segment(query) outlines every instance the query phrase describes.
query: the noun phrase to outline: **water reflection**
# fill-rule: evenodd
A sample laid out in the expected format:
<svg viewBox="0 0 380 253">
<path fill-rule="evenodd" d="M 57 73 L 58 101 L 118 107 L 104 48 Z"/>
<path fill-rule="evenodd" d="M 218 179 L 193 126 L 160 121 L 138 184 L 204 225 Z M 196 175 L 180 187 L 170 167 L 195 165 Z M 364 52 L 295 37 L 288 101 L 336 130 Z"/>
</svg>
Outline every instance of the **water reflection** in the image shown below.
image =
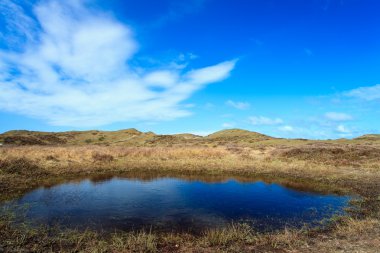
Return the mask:
<svg viewBox="0 0 380 253">
<path fill-rule="evenodd" d="M 243 182 L 235 179 L 215 178 L 207 180 L 198 177 L 182 179 L 169 177 L 160 178 L 147 176 L 144 178 L 95 178 L 48 187 L 40 188 L 25 195 L 16 201 L 19 205 L 30 204 L 26 217 L 37 222 L 52 225 L 59 224 L 70 227 L 89 227 L 101 230 L 135 230 L 140 228 L 168 231 L 174 231 L 199 232 L 206 228 L 220 227 L 232 222 L 247 222 L 259 230 L 270 230 L 286 226 L 301 226 L 305 223 L 315 224 L 324 218 L 328 218 L 337 213 L 342 213 L 350 197 L 308 192 L 287 188 L 275 183 L 266 183 L 262 181 L 251 181 Z"/>
</svg>

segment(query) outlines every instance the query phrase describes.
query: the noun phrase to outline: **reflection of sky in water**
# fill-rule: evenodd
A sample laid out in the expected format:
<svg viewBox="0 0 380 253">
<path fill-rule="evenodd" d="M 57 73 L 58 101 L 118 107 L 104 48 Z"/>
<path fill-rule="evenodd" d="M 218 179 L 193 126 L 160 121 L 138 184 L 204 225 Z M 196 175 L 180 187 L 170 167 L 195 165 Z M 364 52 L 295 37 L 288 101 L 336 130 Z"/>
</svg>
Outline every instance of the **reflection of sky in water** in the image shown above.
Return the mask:
<svg viewBox="0 0 380 253">
<path fill-rule="evenodd" d="M 203 228 L 220 226 L 232 221 L 251 220 L 258 229 L 279 228 L 286 224 L 295 225 L 300 225 L 329 217 L 346 206 L 349 198 L 332 195 L 321 195 L 313 193 L 302 192 L 286 188 L 276 184 L 267 184 L 262 182 L 242 183 L 232 180 L 221 183 L 206 183 L 199 181 L 191 182 L 179 179 L 169 178 L 163 178 L 150 181 L 143 181 L 124 179 L 113 179 L 98 183 L 92 183 L 89 179 L 78 183 L 68 183 L 46 189 L 42 188 L 29 193 L 19 200 L 18 204 L 29 204 L 28 217 L 43 223 L 53 224 L 58 222 L 69 227 L 86 226 L 108 230 L 121 229 L 126 230 L 152 227 L 169 231 L 198 231 Z"/>
</svg>

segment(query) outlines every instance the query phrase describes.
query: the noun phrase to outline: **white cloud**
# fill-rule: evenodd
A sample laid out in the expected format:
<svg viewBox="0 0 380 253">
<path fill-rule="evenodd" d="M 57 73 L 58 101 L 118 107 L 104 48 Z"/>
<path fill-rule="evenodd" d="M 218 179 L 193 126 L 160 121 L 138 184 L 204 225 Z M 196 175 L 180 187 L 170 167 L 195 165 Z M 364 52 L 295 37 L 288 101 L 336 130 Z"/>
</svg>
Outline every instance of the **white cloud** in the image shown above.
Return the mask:
<svg viewBox="0 0 380 253">
<path fill-rule="evenodd" d="M 283 120 L 279 118 L 269 118 L 261 116 L 253 116 L 248 118 L 249 122 L 253 125 L 275 125 L 282 124 L 283 122 Z"/>
<path fill-rule="evenodd" d="M 224 128 L 233 128 L 235 125 L 235 123 L 227 122 L 225 123 L 223 123 L 222 126 Z"/>
<path fill-rule="evenodd" d="M 354 118 L 350 115 L 345 113 L 329 112 L 325 114 L 325 118 L 329 119 L 327 120 L 336 121 L 348 121 L 353 119 Z"/>
<path fill-rule="evenodd" d="M 1 17 L 3 17 L 4 21 L 2 28 L 0 31 L 0 40 L 7 40 L 11 42 L 13 47 L 19 47 L 19 38 L 30 40 L 34 40 L 33 31 L 30 30 L 34 23 L 33 19 L 28 16 L 24 14 L 23 9 L 11 0 L 2 0 L 0 3 L 0 9 Z M 13 18 L 17 16 L 17 19 Z M 0 18 L 0 22 L 2 21 Z"/>
<path fill-rule="evenodd" d="M 175 85 L 178 79 L 178 74 L 171 71 L 156 71 L 146 75 L 144 79 L 145 83 L 150 86 L 153 87 L 169 88 Z"/>
<path fill-rule="evenodd" d="M 247 102 L 237 102 L 230 100 L 229 99 L 226 103 L 226 105 L 233 107 L 236 109 L 243 110 L 248 109 L 250 106 L 251 105 Z"/>
<path fill-rule="evenodd" d="M 189 72 L 184 76 L 187 80 L 191 82 L 191 86 L 201 85 L 214 82 L 220 80 L 226 79 L 230 74 L 236 63 L 236 60 L 232 60 L 234 61 L 229 61 L 225 62 L 212 66 L 206 67 L 201 69 L 193 70 Z"/>
<path fill-rule="evenodd" d="M 190 134 L 192 134 L 200 136 L 207 136 L 211 134 L 216 132 L 218 130 L 210 130 L 208 131 L 191 131 Z"/>
<path fill-rule="evenodd" d="M 184 104 L 183 107 L 186 108 L 192 108 L 196 107 L 196 104 L 188 103 L 190 104 Z"/>
<path fill-rule="evenodd" d="M 138 49 L 138 45 L 130 28 L 107 14 L 91 10 L 81 1 L 60 1 L 56 0 L 42 1 L 33 9 L 34 19 L 26 15 L 13 3 L 8 0 L 2 3 L 1 9 L 6 9 L 11 13 L 17 7 L 17 11 L 12 17 L 4 15 L 3 18 L 15 29 L 22 26 L 18 31 L 23 32 L 25 36 L 17 35 L 23 50 L 0 50 L 0 109 L 46 120 L 53 125 L 78 126 L 98 126 L 115 122 L 145 120 L 166 120 L 189 115 L 189 111 L 181 104 L 195 92 L 208 84 L 221 81 L 228 77 L 235 65 L 236 61 L 227 61 L 211 66 L 186 72 L 177 68 L 169 66 L 165 70 L 153 71 L 141 71 L 142 67 L 132 67 L 128 64 Z M 8 36 L 1 35 L 10 48 L 13 44 L 14 34 Z"/>
<path fill-rule="evenodd" d="M 338 133 L 347 134 L 351 133 L 352 132 L 343 125 L 338 125 L 336 128 L 336 130 Z"/>
<path fill-rule="evenodd" d="M 380 99 L 380 84 L 377 84 L 377 85 L 365 87 L 361 87 L 347 92 L 343 95 L 345 95 L 349 97 L 353 97 L 369 101 Z"/>
<path fill-rule="evenodd" d="M 282 126 L 278 128 L 280 131 L 287 132 L 294 132 L 295 129 L 291 126 L 287 125 L 283 126 Z"/>
</svg>

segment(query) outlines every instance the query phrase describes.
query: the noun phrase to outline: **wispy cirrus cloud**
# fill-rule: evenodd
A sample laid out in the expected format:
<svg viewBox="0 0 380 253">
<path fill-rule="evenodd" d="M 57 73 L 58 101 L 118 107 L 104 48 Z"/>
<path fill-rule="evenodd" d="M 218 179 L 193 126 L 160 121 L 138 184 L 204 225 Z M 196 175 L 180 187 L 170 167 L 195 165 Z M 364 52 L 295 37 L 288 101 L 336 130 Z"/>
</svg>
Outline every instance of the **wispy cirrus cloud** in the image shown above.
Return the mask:
<svg viewBox="0 0 380 253">
<path fill-rule="evenodd" d="M 182 103 L 194 93 L 209 84 L 226 79 L 234 68 L 236 61 L 227 61 L 200 69 L 184 70 L 170 66 L 156 70 L 144 70 L 143 66 L 132 66 L 128 64 L 133 58 L 139 46 L 130 27 L 118 21 L 108 14 L 88 8 L 85 1 L 71 1 L 45 0 L 38 3 L 28 15 L 14 2 L 6 0 L 1 3 L 1 8 L 14 16 L 3 15 L 4 22 L 11 27 L 9 31 L 17 30 L 18 34 L 13 33 L 1 34 L 6 44 L 0 51 L 0 110 L 3 110 L 42 119 L 53 125 L 89 127 L 127 121 L 166 120 L 186 116 L 191 113 Z M 18 44 L 17 48 L 11 46 Z"/>
<path fill-rule="evenodd" d="M 225 128 L 231 128 L 235 127 L 236 124 L 233 122 L 226 122 L 222 124 L 222 127 Z"/>
<path fill-rule="evenodd" d="M 249 108 L 250 106 L 251 105 L 247 102 L 244 102 L 228 100 L 227 102 L 226 100 L 226 105 L 227 105 L 239 110 L 245 110 Z"/>
<path fill-rule="evenodd" d="M 350 115 L 346 113 L 330 112 L 328 112 L 324 115 L 326 119 L 333 121 L 348 121 L 353 119 L 354 118 Z"/>
<path fill-rule="evenodd" d="M 345 96 L 350 97 L 357 98 L 369 101 L 376 100 L 380 99 L 380 84 L 376 84 L 378 85 L 364 87 L 360 87 L 349 91 L 344 93 Z"/>
<path fill-rule="evenodd" d="M 294 132 L 295 130 L 293 126 L 287 125 L 283 125 L 285 126 L 278 127 L 278 130 L 285 132 Z"/>
<path fill-rule="evenodd" d="M 262 116 L 252 116 L 248 118 L 249 123 L 253 125 L 278 125 L 283 123 L 283 120 L 280 118 L 270 118 Z"/>
</svg>

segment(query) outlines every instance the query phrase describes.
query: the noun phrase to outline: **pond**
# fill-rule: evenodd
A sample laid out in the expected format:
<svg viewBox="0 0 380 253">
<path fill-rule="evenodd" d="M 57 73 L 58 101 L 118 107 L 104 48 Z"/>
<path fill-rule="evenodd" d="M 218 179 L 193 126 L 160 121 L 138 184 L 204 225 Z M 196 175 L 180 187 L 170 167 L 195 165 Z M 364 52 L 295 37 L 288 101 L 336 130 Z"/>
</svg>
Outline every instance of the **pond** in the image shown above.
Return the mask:
<svg viewBox="0 0 380 253">
<path fill-rule="evenodd" d="M 309 192 L 288 188 L 275 183 L 266 183 L 262 181 L 240 182 L 234 179 L 218 182 L 208 182 L 200 180 L 191 180 L 176 178 L 157 178 L 149 180 L 116 177 L 98 182 L 88 179 L 78 182 L 70 182 L 50 187 L 42 187 L 26 194 L 19 199 L 14 201 L 17 205 L 27 206 L 25 218 L 38 224 L 61 225 L 71 228 L 91 228 L 104 231 L 110 231 L 121 230 L 126 231 L 144 229 L 160 230 L 170 232 L 184 232 L 197 233 L 205 229 L 221 227 L 232 222 L 243 222 L 251 224 L 256 230 L 265 231 L 282 228 L 286 226 L 299 227 L 305 224 L 314 226 L 336 214 L 342 214 L 351 197 Z"/>
</svg>

